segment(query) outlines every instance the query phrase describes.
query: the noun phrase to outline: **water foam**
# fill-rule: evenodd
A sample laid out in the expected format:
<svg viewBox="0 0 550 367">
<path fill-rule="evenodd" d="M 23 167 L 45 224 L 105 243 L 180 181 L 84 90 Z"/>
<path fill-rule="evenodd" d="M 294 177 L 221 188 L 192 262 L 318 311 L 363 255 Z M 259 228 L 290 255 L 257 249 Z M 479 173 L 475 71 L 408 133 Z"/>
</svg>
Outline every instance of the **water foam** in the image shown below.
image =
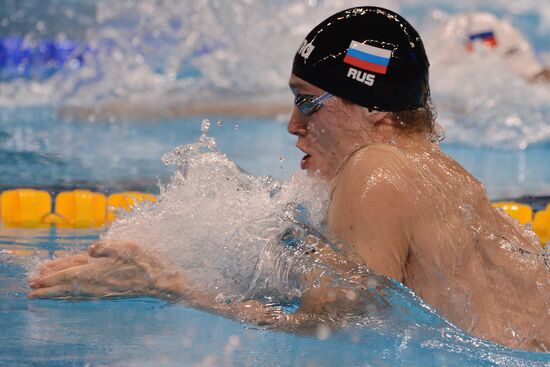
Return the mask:
<svg viewBox="0 0 550 367">
<path fill-rule="evenodd" d="M 232 2 L 230 6 L 219 0 L 201 1 L 190 3 L 173 0 L 162 1 L 162 7 L 149 0 L 116 2 L 98 1 L 96 5 L 96 23 L 87 29 L 85 42 L 94 50 L 84 55 L 84 67 L 80 69 L 68 67 L 48 80 L 41 82 L 17 80 L 4 85 L 0 94 L 0 106 L 57 104 L 88 105 L 104 100 L 120 98 L 127 101 L 148 100 L 154 95 L 158 103 L 164 104 L 175 101 L 195 101 L 206 97 L 234 95 L 247 96 L 277 92 L 287 92 L 287 80 L 294 51 L 305 35 L 316 23 L 343 8 L 361 4 L 357 1 L 327 0 L 322 2 L 285 0 L 267 3 L 259 3 L 242 0 Z M 373 4 L 390 7 L 395 3 L 391 0 L 376 0 Z"/>
<path fill-rule="evenodd" d="M 333 242 L 327 237 L 325 221 L 330 192 L 328 184 L 297 172 L 288 182 L 279 182 L 268 176 L 252 176 L 243 171 L 224 154 L 217 149 L 215 140 L 207 135 L 209 124 L 205 119 L 202 126 L 202 135 L 197 143 L 178 147 L 163 156 L 163 162 L 176 166 L 176 171 L 169 183 L 163 186 L 157 203 L 143 203 L 131 213 L 114 222 L 103 238 L 107 240 L 126 240 L 134 242 L 156 255 L 168 265 L 176 265 L 196 289 L 215 295 L 217 302 L 233 302 L 245 299 L 259 299 L 270 305 L 292 304 L 305 291 L 320 284 L 343 288 L 359 308 L 350 313 L 338 312 L 329 316 L 341 326 L 368 327 L 392 336 L 397 329 L 406 328 L 416 336 L 429 328 L 437 335 L 442 330 L 449 334 L 451 339 L 464 338 L 470 343 L 476 339 L 467 336 L 440 316 L 405 286 L 386 277 L 374 274 L 359 261 L 348 247 Z M 433 339 L 435 334 L 426 334 L 423 338 Z"/>
<path fill-rule="evenodd" d="M 146 110 L 155 110 L 160 116 L 172 106 L 220 100 L 256 98 L 261 96 L 274 103 L 290 97 L 287 88 L 289 69 L 294 52 L 304 36 L 315 24 L 336 11 L 362 3 L 337 0 L 315 1 L 281 0 L 267 4 L 241 0 L 232 2 L 230 7 L 218 0 L 201 1 L 190 4 L 171 0 L 163 1 L 160 5 L 148 0 L 129 0 L 117 2 L 98 1 L 95 5 L 95 24 L 81 24 L 86 30 L 83 42 L 93 50 L 85 53 L 83 67 L 75 68 L 69 64 L 60 72 L 45 81 L 15 80 L 3 84 L 0 93 L 0 107 L 44 105 L 97 106 L 107 102 L 115 117 L 118 110 L 135 106 L 147 106 Z M 370 3 L 402 12 L 420 31 L 425 41 L 433 67 L 431 72 L 432 94 L 439 109 L 440 123 L 446 128 L 448 141 L 471 145 L 525 149 L 529 145 L 550 142 L 550 113 L 547 103 L 550 92 L 547 86 L 526 84 L 497 59 L 464 55 L 451 64 L 442 61 L 442 56 L 449 53 L 445 41 L 437 38 L 438 25 L 446 20 L 448 14 L 490 9 L 493 13 L 510 20 L 539 48 L 545 48 L 544 36 L 550 28 L 549 4 L 535 0 L 510 3 L 504 0 L 461 3 L 443 0 L 403 2 L 396 0 L 381 0 Z M 41 36 L 32 32 L 25 36 L 31 40 Z M 68 29 L 63 37 L 72 33 Z"/>
<path fill-rule="evenodd" d="M 197 143 L 179 147 L 162 157 L 166 164 L 176 165 L 176 171 L 169 183 L 162 187 L 158 203 L 140 206 L 133 214 L 114 223 L 106 235 L 106 239 L 129 239 L 176 263 L 195 283 L 212 290 L 217 289 L 241 294 L 251 287 L 250 282 L 262 252 L 289 224 L 288 209 L 300 205 L 307 214 L 308 224 L 321 229 L 328 201 L 328 189 L 326 184 L 309 178 L 302 174 L 295 174 L 289 182 L 281 183 L 268 176 L 252 176 L 243 171 L 224 154 L 217 150 L 214 139 L 206 135 L 208 123 L 203 123 L 203 134 Z"/>
</svg>

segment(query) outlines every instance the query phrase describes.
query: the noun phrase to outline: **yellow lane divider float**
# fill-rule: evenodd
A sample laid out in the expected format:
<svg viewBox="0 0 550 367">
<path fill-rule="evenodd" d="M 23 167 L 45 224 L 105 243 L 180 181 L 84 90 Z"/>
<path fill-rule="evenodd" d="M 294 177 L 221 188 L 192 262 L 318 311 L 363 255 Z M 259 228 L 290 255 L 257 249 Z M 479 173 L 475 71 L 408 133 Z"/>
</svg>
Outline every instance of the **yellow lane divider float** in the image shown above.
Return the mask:
<svg viewBox="0 0 550 367">
<path fill-rule="evenodd" d="M 528 205 L 514 202 L 495 202 L 492 206 L 503 209 L 508 215 L 517 220 L 524 225 L 532 223 L 533 212 L 532 208 Z"/>
<path fill-rule="evenodd" d="M 95 228 L 103 226 L 114 220 L 121 210 L 129 211 L 136 205 L 144 201 L 157 201 L 156 197 L 152 194 L 137 192 L 126 192 L 110 194 L 108 198 L 103 194 L 86 190 L 79 190 L 60 192 L 55 199 L 55 212 L 52 212 L 52 201 L 51 196 L 47 191 L 30 189 L 16 189 L 3 192 L 1 196 L 0 215 L 5 227 L 48 227 L 52 225 L 62 228 Z"/>
<path fill-rule="evenodd" d="M 100 227 L 106 223 L 106 215 L 107 200 L 105 195 L 87 190 L 73 190 L 75 191 L 62 192 L 57 195 L 55 201 L 55 213 L 49 214 L 44 220 L 50 223 L 54 223 L 59 227 L 81 228 Z"/>
<path fill-rule="evenodd" d="M 545 210 L 541 210 L 535 213 L 532 226 L 533 231 L 538 235 L 541 240 L 543 246 L 550 242 L 550 204 L 548 204 Z"/>
<path fill-rule="evenodd" d="M 116 209 L 130 211 L 135 206 L 144 201 L 156 202 L 157 200 L 155 196 L 151 194 L 147 193 L 137 192 L 125 192 L 121 193 L 116 193 L 109 195 L 107 204 L 108 208 L 107 213 L 107 219 L 110 223 L 112 221 L 116 218 Z"/>
<path fill-rule="evenodd" d="M 3 224 L 12 227 L 32 227 L 49 226 L 43 220 L 51 211 L 52 202 L 49 192 L 30 189 L 18 189 L 16 190 L 10 190 L 2 192 L 0 210 Z"/>
<path fill-rule="evenodd" d="M 530 225 L 532 230 L 538 235 L 541 241 L 541 245 L 544 246 L 550 241 L 550 202 L 544 210 L 539 210 L 533 215 L 533 211 L 530 205 L 513 202 L 494 202 L 493 206 L 502 209 L 511 217 L 517 220 L 524 225 Z"/>
<path fill-rule="evenodd" d="M 118 212 L 122 210 L 129 211 L 136 205 L 144 201 L 156 202 L 156 198 L 153 194 L 138 192 L 126 192 L 110 194 L 107 198 L 104 194 L 85 190 L 79 190 L 60 192 L 55 199 L 55 212 L 52 212 L 52 201 L 51 196 L 47 191 L 30 189 L 17 189 L 4 191 L 1 196 L 0 212 L 2 223 L 8 227 L 47 227 L 53 225 L 63 228 L 96 228 L 108 224 L 116 218 Z M 533 230 L 540 238 L 543 245 L 547 244 L 550 240 L 550 203 L 546 208 L 535 213 L 529 205 L 513 202 L 494 202 L 494 206 L 503 209 L 507 214 L 516 219 L 523 225 L 530 225 Z"/>
</svg>

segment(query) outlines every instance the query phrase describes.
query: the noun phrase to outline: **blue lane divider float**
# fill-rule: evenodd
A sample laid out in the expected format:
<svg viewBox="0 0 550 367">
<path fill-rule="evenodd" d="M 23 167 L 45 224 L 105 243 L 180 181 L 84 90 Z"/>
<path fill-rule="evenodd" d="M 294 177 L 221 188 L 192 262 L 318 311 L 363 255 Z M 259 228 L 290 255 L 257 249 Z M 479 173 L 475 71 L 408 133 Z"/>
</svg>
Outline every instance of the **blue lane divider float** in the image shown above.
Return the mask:
<svg viewBox="0 0 550 367">
<path fill-rule="evenodd" d="M 80 69 L 85 63 L 87 58 L 97 59 L 98 49 L 91 47 L 88 43 L 69 40 L 56 40 L 48 39 L 30 42 L 21 37 L 0 38 L 0 83 L 17 79 L 38 80 L 46 80 L 68 65 L 71 69 Z M 215 41 L 198 47 L 183 61 L 177 74 L 177 79 L 182 79 L 190 77 L 198 77 L 202 74 L 193 63 L 195 60 L 225 47 L 223 43 Z M 105 53 L 109 53 L 118 46 L 113 39 L 105 39 L 100 42 L 99 48 Z M 163 69 L 154 70 L 159 73 L 163 73 Z"/>
<path fill-rule="evenodd" d="M 70 68 L 80 68 L 84 64 L 86 55 L 92 51 L 91 47 L 88 45 L 69 40 L 42 40 L 34 42 L 30 42 L 20 37 L 10 37 L 6 38 L 0 38 L 0 81 L 8 81 L 20 78 L 42 80 L 49 78 L 70 62 Z"/>
</svg>

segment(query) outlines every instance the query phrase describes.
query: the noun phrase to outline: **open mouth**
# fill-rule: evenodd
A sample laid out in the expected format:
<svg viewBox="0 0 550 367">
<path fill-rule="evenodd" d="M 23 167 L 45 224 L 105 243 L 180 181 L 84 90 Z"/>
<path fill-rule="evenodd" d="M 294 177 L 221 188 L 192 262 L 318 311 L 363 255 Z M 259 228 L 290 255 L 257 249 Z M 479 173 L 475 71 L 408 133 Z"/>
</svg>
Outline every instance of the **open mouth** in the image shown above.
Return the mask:
<svg viewBox="0 0 550 367">
<path fill-rule="evenodd" d="M 301 169 L 306 169 L 310 158 L 311 158 L 311 155 L 307 154 L 301 159 L 300 164 Z"/>
</svg>

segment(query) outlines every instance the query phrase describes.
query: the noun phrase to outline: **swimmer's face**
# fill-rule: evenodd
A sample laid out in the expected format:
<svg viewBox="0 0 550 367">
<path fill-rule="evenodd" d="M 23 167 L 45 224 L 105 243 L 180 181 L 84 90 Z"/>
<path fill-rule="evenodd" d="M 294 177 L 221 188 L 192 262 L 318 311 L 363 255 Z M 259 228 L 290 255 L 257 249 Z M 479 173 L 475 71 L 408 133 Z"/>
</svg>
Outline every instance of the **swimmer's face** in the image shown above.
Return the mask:
<svg viewBox="0 0 550 367">
<path fill-rule="evenodd" d="M 365 128 L 367 124 L 364 117 L 365 109 L 336 97 L 334 97 L 324 103 L 322 107 L 315 112 L 304 115 L 295 105 L 288 123 L 288 132 L 298 137 L 296 147 L 305 153 L 300 163 L 301 168 L 307 171 L 309 176 L 316 176 L 328 180 L 332 179 L 336 174 L 340 166 L 349 154 L 369 141 L 368 132 Z M 321 96 L 325 91 L 299 78 L 293 74 L 290 79 L 289 85 L 295 97 L 297 94 Z"/>
</svg>

